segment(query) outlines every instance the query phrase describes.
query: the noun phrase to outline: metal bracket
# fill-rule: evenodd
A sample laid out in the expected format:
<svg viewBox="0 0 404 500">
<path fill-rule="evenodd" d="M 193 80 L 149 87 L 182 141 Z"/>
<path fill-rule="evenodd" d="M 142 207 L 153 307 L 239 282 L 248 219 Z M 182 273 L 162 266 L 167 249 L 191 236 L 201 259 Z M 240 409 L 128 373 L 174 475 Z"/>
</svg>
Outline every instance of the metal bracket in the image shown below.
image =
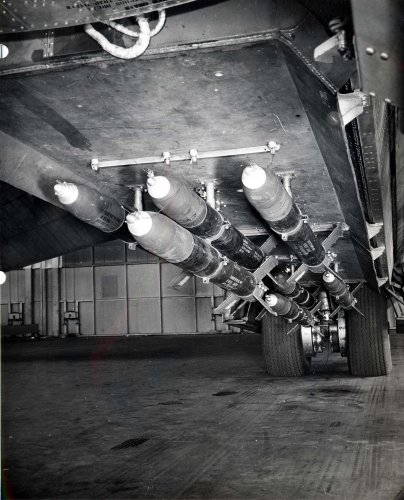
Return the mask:
<svg viewBox="0 0 404 500">
<path fill-rule="evenodd" d="M 216 196 L 215 194 L 217 181 L 216 179 L 212 179 L 210 180 L 202 180 L 200 181 L 201 183 L 204 187 L 204 196 L 202 196 L 205 200 L 207 204 L 211 206 L 212 208 L 217 209 L 216 204 Z M 191 163 L 193 162 L 191 159 Z"/>
<path fill-rule="evenodd" d="M 329 251 L 331 247 L 335 244 L 337 240 L 344 236 L 344 232 L 345 232 L 349 231 L 349 227 L 347 224 L 339 222 L 335 228 L 328 236 L 323 242 L 322 245 L 325 251 Z"/>
<path fill-rule="evenodd" d="M 343 310 L 341 306 L 339 304 L 338 307 L 330 314 L 330 318 L 332 318 Z M 352 292 L 351 291 L 352 296 L 355 296 L 356 292 L 362 287 L 363 283 L 364 282 L 359 282 Z M 353 309 L 363 316 L 363 314 L 354 306 L 353 305 Z M 333 272 L 334 275 L 335 274 L 331 269 L 328 271 Z M 341 279 L 337 274 L 336 276 L 340 279 Z"/>
<path fill-rule="evenodd" d="M 178 290 L 179 290 L 184 286 L 186 282 L 188 282 L 190 278 L 193 278 L 190 274 L 183 270 L 172 279 L 167 288 Z"/>
<path fill-rule="evenodd" d="M 90 165 L 92 170 L 97 171 L 98 171 L 99 167 L 99 160 L 95 158 L 94 158 L 92 159 L 91 160 Z"/>
<path fill-rule="evenodd" d="M 379 288 L 386 284 L 388 281 L 388 277 L 384 277 L 380 278 L 381 277 L 376 277 L 378 285 Z"/>
<path fill-rule="evenodd" d="M 320 308 L 322 304 L 322 302 L 320 301 L 316 303 L 310 311 L 310 312 L 313 316 Z"/>
<path fill-rule="evenodd" d="M 308 268 L 305 264 L 301 264 L 291 275 L 288 279 L 287 282 L 288 283 L 293 281 L 298 282 L 304 275 L 308 270 Z"/>
<path fill-rule="evenodd" d="M 264 292 L 261 282 L 264 277 L 274 268 L 279 264 L 278 260 L 272 256 L 268 256 L 260 267 L 252 273 L 256 280 L 258 284 L 255 291 L 253 292 L 252 296 L 268 309 L 265 305 L 266 303 L 261 298 Z M 221 304 L 213 310 L 213 314 L 217 315 L 219 314 L 223 314 L 236 304 L 240 300 L 246 300 L 246 298 L 240 297 L 232 292 Z M 265 246 L 265 241 L 261 248 Z"/>
<path fill-rule="evenodd" d="M 238 301 L 242 300 L 240 297 L 233 293 L 231 293 L 228 297 L 219 304 L 219 306 L 214 309 L 213 312 L 214 315 L 224 314 L 230 310 Z"/>
<path fill-rule="evenodd" d="M 195 149 L 190 149 L 189 154 L 190 163 L 193 164 L 193 163 L 195 164 L 197 163 L 198 155 L 198 151 Z"/>
<path fill-rule="evenodd" d="M 264 254 L 264 255 L 268 255 L 278 244 L 278 239 L 275 234 L 270 234 L 269 236 L 264 243 L 260 247 Z"/>
<path fill-rule="evenodd" d="M 365 93 L 359 90 L 355 90 L 351 93 L 343 94 L 338 93 L 338 104 L 340 113 L 342 117 L 343 125 L 345 126 L 358 116 L 363 113 L 364 107 L 368 105 L 367 96 Z"/>
<path fill-rule="evenodd" d="M 252 273 L 258 282 L 261 282 L 264 276 L 269 275 L 271 270 L 276 267 L 279 263 L 278 259 L 273 256 L 268 256 L 260 267 Z M 213 314 L 218 315 L 223 314 L 231 308 L 237 301 L 242 300 L 237 294 L 231 293 L 221 304 L 213 310 Z M 277 239 L 275 235 L 270 235 L 265 242 L 261 246 L 262 250 L 266 256 L 278 243 Z M 262 303 L 258 298 L 254 296 L 258 301 Z"/>
<path fill-rule="evenodd" d="M 143 209 L 143 196 L 142 194 L 144 190 L 144 186 L 142 185 L 135 185 L 133 189 L 134 189 L 134 206 L 138 211 L 142 211 Z"/>
<path fill-rule="evenodd" d="M 366 223 L 368 235 L 368 238 L 371 239 L 377 235 L 378 234 L 379 234 L 383 226 L 383 222 L 379 222 L 381 223 L 373 223 L 375 224 Z"/>
<path fill-rule="evenodd" d="M 349 231 L 349 226 L 341 221 L 322 243 L 323 248 L 327 253 L 323 265 L 328 269 L 329 266 L 333 259 L 333 255 L 330 254 L 330 249 L 336 242 L 339 238 L 343 237 L 344 232 Z M 287 282 L 295 281 L 299 281 L 310 268 L 310 267 L 305 264 L 301 264 L 292 274 L 288 279 Z M 329 270 L 334 274 L 335 274 L 333 270 Z"/>
<path fill-rule="evenodd" d="M 271 154 L 273 155 L 280 149 L 280 145 L 275 141 L 269 141 L 267 144 L 268 147 Z"/>
<path fill-rule="evenodd" d="M 385 251 L 385 247 L 386 246 L 382 245 L 381 246 L 373 248 L 371 248 L 371 251 L 372 259 L 375 260 L 382 256 Z"/>
<path fill-rule="evenodd" d="M 267 313 L 268 312 L 266 308 L 263 308 L 260 312 L 255 318 L 256 321 L 261 321 L 263 318 Z"/>
<path fill-rule="evenodd" d="M 333 56 L 338 56 L 338 50 L 340 43 L 339 35 L 336 34 L 318 46 L 314 50 L 314 61 L 322 63 L 333 63 Z"/>
<path fill-rule="evenodd" d="M 291 198 L 292 196 L 293 198 L 291 187 L 291 181 L 296 178 L 295 172 L 292 170 L 288 171 L 275 172 L 276 175 L 282 179 L 282 182 L 283 186 Z"/>
<path fill-rule="evenodd" d="M 272 271 L 279 263 L 277 259 L 273 256 L 268 256 L 260 267 L 252 273 L 254 276 L 257 282 L 259 282 L 266 276 L 268 272 Z"/>
<path fill-rule="evenodd" d="M 52 57 L 54 54 L 54 31 L 52 30 L 47 30 L 45 34 L 44 43 L 43 57 L 46 58 Z"/>
</svg>

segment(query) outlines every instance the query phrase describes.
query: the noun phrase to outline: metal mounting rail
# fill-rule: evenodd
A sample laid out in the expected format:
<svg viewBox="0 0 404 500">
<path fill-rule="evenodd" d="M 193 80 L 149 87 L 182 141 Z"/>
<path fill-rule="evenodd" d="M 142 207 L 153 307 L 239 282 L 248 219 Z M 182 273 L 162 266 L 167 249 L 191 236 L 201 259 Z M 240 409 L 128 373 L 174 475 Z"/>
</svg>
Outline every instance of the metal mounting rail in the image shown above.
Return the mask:
<svg viewBox="0 0 404 500">
<path fill-rule="evenodd" d="M 325 268 L 333 274 L 340 278 L 338 274 L 334 270 L 329 267 L 333 260 L 333 256 L 331 254 L 330 249 L 338 240 L 344 236 L 344 232 L 349 231 L 349 227 L 346 223 L 339 222 L 333 230 L 328 236 L 322 243 L 323 248 L 327 252 L 323 263 Z M 301 264 L 292 274 L 287 281 L 290 282 L 294 281 L 298 282 L 310 268 L 310 267 L 305 264 Z"/>
<path fill-rule="evenodd" d="M 268 141 L 265 145 L 253 147 L 239 148 L 208 151 L 199 151 L 195 149 L 191 149 L 186 153 L 172 154 L 168 151 L 164 152 L 159 156 L 153 156 L 129 159 L 118 160 L 100 160 L 96 158 L 91 160 L 91 168 L 96 171 L 102 168 L 118 167 L 138 165 L 142 165 L 164 163 L 168 164 L 172 162 L 183 161 L 189 160 L 192 163 L 196 163 L 198 159 L 206 159 L 224 157 L 265 153 L 270 153 L 273 155 L 279 150 L 280 145 L 274 141 Z"/>
<path fill-rule="evenodd" d="M 272 269 L 278 265 L 278 260 L 272 256 L 268 256 L 260 267 L 252 273 L 254 276 L 258 284 L 256 289 L 252 295 L 255 299 L 262 303 L 262 297 L 264 290 L 260 287 L 261 281 Z M 233 293 L 231 293 L 228 297 L 217 306 L 213 311 L 213 315 L 223 314 L 230 310 L 237 302 L 244 299 Z"/>
<path fill-rule="evenodd" d="M 328 236 L 323 242 L 322 245 L 326 252 L 330 250 L 330 249 L 336 242 L 336 241 L 344 236 L 344 232 L 346 232 L 349 230 L 349 226 L 347 224 L 343 223 L 338 223 L 333 231 Z"/>
</svg>

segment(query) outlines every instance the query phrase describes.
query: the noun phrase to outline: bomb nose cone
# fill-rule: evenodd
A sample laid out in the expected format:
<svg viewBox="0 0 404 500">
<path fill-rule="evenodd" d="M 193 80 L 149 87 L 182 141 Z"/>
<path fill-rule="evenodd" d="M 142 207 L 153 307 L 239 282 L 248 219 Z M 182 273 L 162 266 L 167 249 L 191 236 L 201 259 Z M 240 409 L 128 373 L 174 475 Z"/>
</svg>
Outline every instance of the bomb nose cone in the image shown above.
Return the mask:
<svg viewBox="0 0 404 500">
<path fill-rule="evenodd" d="M 323 280 L 327 283 L 331 283 L 335 280 L 335 276 L 331 273 L 327 271 L 323 275 Z"/>
<path fill-rule="evenodd" d="M 150 231 L 152 227 L 152 219 L 150 215 L 146 212 L 137 211 L 139 212 L 128 214 L 126 220 L 129 230 L 133 235 L 138 237 L 146 235 Z"/>
<path fill-rule="evenodd" d="M 166 177 L 162 176 L 153 176 L 148 178 L 147 183 L 148 190 L 149 194 L 152 198 L 159 199 L 164 197 L 168 195 L 170 188 L 170 182 Z"/>
<path fill-rule="evenodd" d="M 263 186 L 265 182 L 266 178 L 266 174 L 264 169 L 255 164 L 253 164 L 246 167 L 243 172 L 242 177 L 242 182 L 243 186 L 249 189 L 257 189 Z"/>
<path fill-rule="evenodd" d="M 78 189 L 76 185 L 72 183 L 62 182 L 58 182 L 54 187 L 54 191 L 60 202 L 65 205 L 69 205 L 73 203 L 77 200 L 79 193 Z"/>
<path fill-rule="evenodd" d="M 272 307 L 276 305 L 278 301 L 277 295 L 271 294 L 265 298 L 265 300 L 269 306 L 270 307 Z"/>
<path fill-rule="evenodd" d="M 127 224 L 135 223 L 137 219 L 135 213 L 131 213 L 127 215 L 126 220 Z"/>
<path fill-rule="evenodd" d="M 57 196 L 60 196 L 65 190 L 63 184 L 59 183 L 54 186 L 54 191 Z"/>
</svg>

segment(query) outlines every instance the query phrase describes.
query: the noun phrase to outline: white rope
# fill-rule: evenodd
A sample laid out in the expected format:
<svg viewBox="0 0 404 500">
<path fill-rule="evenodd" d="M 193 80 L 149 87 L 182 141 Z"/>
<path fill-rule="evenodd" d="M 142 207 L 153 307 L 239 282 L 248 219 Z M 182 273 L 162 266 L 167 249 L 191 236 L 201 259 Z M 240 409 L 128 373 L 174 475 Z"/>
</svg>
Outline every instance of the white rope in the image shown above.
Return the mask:
<svg viewBox="0 0 404 500">
<path fill-rule="evenodd" d="M 122 25 L 114 21 L 104 21 L 104 23 L 113 28 L 117 31 L 122 33 L 130 37 L 137 38 L 139 35 L 139 31 Z M 166 14 L 164 10 L 159 12 L 159 16 L 158 21 L 156 25 L 150 32 L 150 36 L 152 37 L 159 33 L 164 26 L 166 19 Z"/>
<path fill-rule="evenodd" d="M 146 18 L 142 16 L 137 17 L 136 19 L 139 26 L 139 32 L 119 24 L 112 21 L 104 22 L 109 26 L 122 33 L 129 36 L 139 38 L 133 46 L 128 48 L 122 47 L 112 43 L 103 35 L 99 32 L 90 24 L 85 25 L 85 32 L 91 37 L 99 43 L 104 50 L 115 57 L 123 59 L 133 59 L 143 54 L 149 46 L 151 37 L 159 33 L 164 26 L 166 18 L 165 11 L 160 11 L 158 21 L 153 30 L 150 30 L 149 24 Z"/>
<path fill-rule="evenodd" d="M 166 18 L 166 14 L 164 10 L 160 11 L 159 12 L 159 16 L 158 21 L 156 25 L 151 31 L 151 33 L 150 33 L 152 37 L 156 35 L 161 31 L 165 24 Z"/>
<path fill-rule="evenodd" d="M 130 37 L 136 38 L 139 37 L 139 31 L 127 27 L 113 21 L 104 21 L 104 25 L 105 24 L 111 27 L 117 31 L 122 33 Z"/>
</svg>

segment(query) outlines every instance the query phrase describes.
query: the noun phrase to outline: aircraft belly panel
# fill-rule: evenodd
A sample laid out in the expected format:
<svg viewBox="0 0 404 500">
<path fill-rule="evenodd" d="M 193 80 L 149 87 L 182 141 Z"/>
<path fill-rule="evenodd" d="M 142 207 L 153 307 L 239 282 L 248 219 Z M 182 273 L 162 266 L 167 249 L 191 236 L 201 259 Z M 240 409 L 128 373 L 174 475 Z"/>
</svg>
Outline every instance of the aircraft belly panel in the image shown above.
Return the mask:
<svg viewBox="0 0 404 500">
<path fill-rule="evenodd" d="M 188 161 L 155 165 L 155 173 L 170 173 L 185 179 L 195 188 L 203 180 L 215 179 L 223 216 L 235 225 L 261 235 L 266 226 L 240 191 L 242 169 L 252 161 L 275 172 L 293 170 L 296 178 L 292 182 L 293 195 L 303 214 L 308 215 L 312 223 L 334 224 L 344 220 L 336 194 L 282 53 L 276 41 L 222 50 L 184 52 L 174 56 L 120 63 L 113 62 L 82 66 L 67 71 L 3 78 L 0 84 L 0 129 L 52 159 L 67 166 L 73 174 L 72 178 L 58 180 L 74 182 L 74 175 L 94 178 L 99 185 L 132 186 L 145 183 L 149 165 L 109 168 L 95 172 L 91 171 L 90 162 L 92 158 L 121 159 L 190 151 L 191 147 L 201 151 L 259 146 L 273 140 L 280 144 L 280 149 L 273 157 L 270 153 L 200 160 L 194 165 Z M 151 202 L 146 197 L 146 209 L 153 208 Z M 350 242 L 344 248 L 353 256 Z"/>
<path fill-rule="evenodd" d="M 23 0 L 13 0 L 13 3 L 2 4 L 2 13 L 0 13 L 0 33 L 9 33 L 57 28 L 110 20 L 131 16 L 136 16 L 150 12 L 189 3 L 196 0 L 164 0 L 160 1 L 150 0 L 84 0 L 80 1 L 70 0 L 51 2 L 45 0 L 41 2 L 27 2 Z"/>
</svg>

